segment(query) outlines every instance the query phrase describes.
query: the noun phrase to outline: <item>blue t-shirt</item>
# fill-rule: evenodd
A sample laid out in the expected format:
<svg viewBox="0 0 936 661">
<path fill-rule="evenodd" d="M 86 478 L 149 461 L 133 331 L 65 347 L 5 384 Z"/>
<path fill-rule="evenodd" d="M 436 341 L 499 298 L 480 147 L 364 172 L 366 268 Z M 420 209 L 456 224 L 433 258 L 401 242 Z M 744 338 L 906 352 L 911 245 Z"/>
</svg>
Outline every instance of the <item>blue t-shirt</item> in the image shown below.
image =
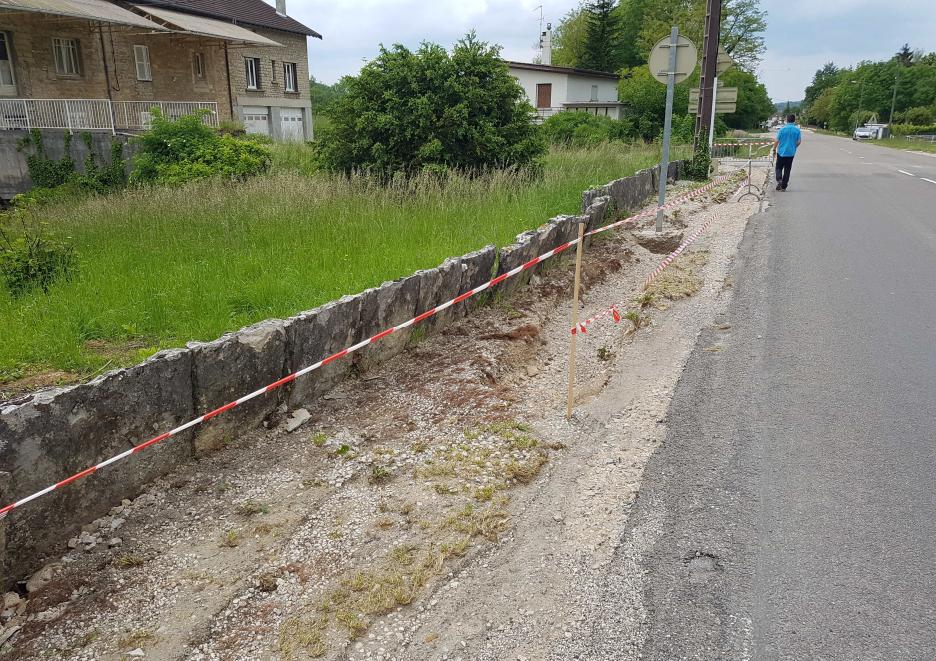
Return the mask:
<svg viewBox="0 0 936 661">
<path fill-rule="evenodd" d="M 778 156 L 787 157 L 792 157 L 796 155 L 797 145 L 801 138 L 801 133 L 799 128 L 793 123 L 788 123 L 780 129 L 777 134 L 778 146 L 777 152 Z"/>
</svg>

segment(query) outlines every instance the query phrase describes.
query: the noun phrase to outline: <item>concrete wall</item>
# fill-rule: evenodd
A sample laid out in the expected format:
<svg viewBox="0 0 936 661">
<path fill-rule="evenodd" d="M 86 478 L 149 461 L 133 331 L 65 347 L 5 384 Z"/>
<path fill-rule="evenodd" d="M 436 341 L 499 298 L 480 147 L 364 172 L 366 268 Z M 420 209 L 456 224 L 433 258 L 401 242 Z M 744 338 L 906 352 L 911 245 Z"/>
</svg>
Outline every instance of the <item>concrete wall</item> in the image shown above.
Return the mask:
<svg viewBox="0 0 936 661">
<path fill-rule="evenodd" d="M 444 262 L 438 266 L 326 304 L 284 320 L 267 320 L 209 342 L 194 342 L 181 349 L 163 352 L 132 368 L 113 371 L 86 384 L 45 390 L 0 404 L 0 500 L 4 504 L 23 497 L 273 381 L 313 363 L 488 281 L 494 273 L 503 273 L 575 237 L 579 221 L 593 227 L 603 222 L 610 209 L 634 209 L 638 191 L 645 198 L 654 192 L 651 170 L 584 194 L 582 215 L 556 217 L 534 230 L 519 235 L 515 243 L 498 250 L 491 246 Z M 348 376 L 352 368 L 373 369 L 404 350 L 410 333 L 405 330 L 239 407 L 204 424 L 14 510 L 0 525 L 0 565 L 4 588 L 43 564 L 44 555 L 55 553 L 82 523 L 102 515 L 123 498 L 136 496 L 150 480 L 218 446 L 226 437 L 258 426 L 284 403 L 291 407 L 307 406 Z M 470 299 L 422 323 L 430 333 L 469 313 L 477 302 Z M 502 293 L 518 288 L 536 269 L 532 268 L 498 285 Z"/>
<path fill-rule="evenodd" d="M 17 147 L 23 139 L 29 136 L 29 132 L 20 130 L 0 130 L 0 199 L 11 199 L 14 195 L 28 191 L 32 186 L 26 162 L 27 155 L 33 152 L 32 146 L 21 152 Z M 114 136 L 108 132 L 91 132 L 92 142 L 92 150 L 99 164 L 109 164 L 111 159 L 111 144 L 116 141 L 124 143 L 123 158 L 129 161 L 133 147 L 128 144 L 130 138 L 125 135 Z M 41 130 L 46 155 L 52 159 L 62 159 L 65 151 L 65 132 L 60 130 Z M 78 171 L 83 172 L 85 159 L 88 153 L 87 146 L 77 132 L 72 138 L 70 152 Z"/>
<path fill-rule="evenodd" d="M 583 193 L 583 209 L 587 207 L 600 197 L 608 197 L 613 200 L 618 210 L 623 212 L 636 210 L 643 206 L 647 198 L 658 191 L 660 165 L 637 172 L 634 176 L 616 180 L 603 186 L 588 190 Z M 686 166 L 686 161 L 674 161 L 669 164 L 667 181 L 675 181 Z"/>
</svg>

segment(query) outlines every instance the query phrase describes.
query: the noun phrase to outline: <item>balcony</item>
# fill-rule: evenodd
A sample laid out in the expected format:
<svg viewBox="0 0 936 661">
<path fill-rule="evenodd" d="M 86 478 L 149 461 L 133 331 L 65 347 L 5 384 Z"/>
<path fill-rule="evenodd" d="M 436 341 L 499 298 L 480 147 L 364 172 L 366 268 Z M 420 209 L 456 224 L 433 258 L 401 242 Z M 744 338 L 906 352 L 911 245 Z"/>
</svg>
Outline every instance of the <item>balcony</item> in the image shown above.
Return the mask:
<svg viewBox="0 0 936 661">
<path fill-rule="evenodd" d="M 135 131 L 148 129 L 151 124 L 153 108 L 158 108 L 167 118 L 174 119 L 203 110 L 209 111 L 202 117 L 206 125 L 219 126 L 217 102 L 183 101 L 111 101 L 107 99 L 0 99 L 0 129 L 63 129 L 72 132 L 78 130 Z"/>
</svg>

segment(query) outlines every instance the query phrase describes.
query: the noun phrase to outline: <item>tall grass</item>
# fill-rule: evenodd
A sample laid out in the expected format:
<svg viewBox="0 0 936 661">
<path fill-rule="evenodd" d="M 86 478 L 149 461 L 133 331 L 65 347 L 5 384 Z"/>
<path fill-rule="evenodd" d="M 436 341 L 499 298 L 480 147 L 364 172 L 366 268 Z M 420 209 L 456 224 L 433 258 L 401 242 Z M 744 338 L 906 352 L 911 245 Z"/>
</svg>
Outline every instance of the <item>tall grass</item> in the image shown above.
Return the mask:
<svg viewBox="0 0 936 661">
<path fill-rule="evenodd" d="M 492 172 L 475 177 L 452 176 L 443 182 L 429 176 L 383 184 L 368 176 L 307 175 L 307 153 L 302 146 L 278 146 L 274 173 L 241 183 L 208 181 L 177 188 L 145 188 L 42 209 L 39 214 L 57 236 L 71 236 L 80 261 L 77 278 L 56 284 L 48 296 L 36 292 L 16 301 L 0 290 L 0 383 L 39 369 L 65 370 L 85 375 L 103 367 L 134 362 L 158 349 L 215 337 L 264 318 L 285 317 L 349 293 L 353 293 L 489 244 L 506 245 L 521 231 L 537 226 L 554 214 L 579 212 L 582 190 L 653 165 L 658 159 L 657 147 L 614 145 L 581 150 L 561 150 L 550 153 L 539 177 L 513 172 Z M 112 344 L 134 346 L 134 351 L 114 352 Z"/>
</svg>

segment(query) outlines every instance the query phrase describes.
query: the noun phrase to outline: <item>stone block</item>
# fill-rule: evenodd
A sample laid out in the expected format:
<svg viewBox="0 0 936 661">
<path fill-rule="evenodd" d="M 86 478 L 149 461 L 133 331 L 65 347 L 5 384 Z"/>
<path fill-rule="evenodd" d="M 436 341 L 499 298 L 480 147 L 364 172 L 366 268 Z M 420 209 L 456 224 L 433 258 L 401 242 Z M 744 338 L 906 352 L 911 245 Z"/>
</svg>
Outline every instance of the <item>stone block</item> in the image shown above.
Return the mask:
<svg viewBox="0 0 936 661">
<path fill-rule="evenodd" d="M 288 371 L 294 372 L 320 361 L 354 344 L 358 335 L 363 336 L 362 319 L 365 315 L 374 316 L 376 308 L 376 289 L 371 289 L 354 296 L 347 296 L 290 318 L 285 323 L 288 351 Z M 337 360 L 292 382 L 289 393 L 289 406 L 295 408 L 309 404 L 346 378 L 351 368 L 352 357 Z"/>
<path fill-rule="evenodd" d="M 634 238 L 637 243 L 649 251 L 656 254 L 668 254 L 675 250 L 681 243 L 684 237 L 684 233 L 678 230 L 668 229 L 658 233 L 653 230 L 641 230 L 633 233 Z"/>
<path fill-rule="evenodd" d="M 461 280 L 459 286 L 459 295 L 479 286 L 492 279 L 494 275 L 495 264 L 498 259 L 498 251 L 492 244 L 479 250 L 468 253 L 458 258 L 461 269 Z M 455 317 L 461 317 L 467 315 L 482 299 L 475 296 L 453 306 Z"/>
<path fill-rule="evenodd" d="M 187 349 L 161 352 L 138 366 L 110 372 L 88 383 L 43 391 L 0 404 L 0 472 L 8 474 L 0 495 L 4 505 L 31 494 L 194 418 L 192 380 L 193 355 Z M 46 553 L 63 549 L 69 536 L 85 521 L 104 515 L 116 503 L 139 494 L 146 483 L 192 458 L 192 432 L 184 432 L 14 510 L 6 520 L 6 553 L 1 562 L 6 584 L 37 568 Z"/>
<path fill-rule="evenodd" d="M 287 348 L 285 322 L 281 320 L 268 320 L 226 335 L 215 341 L 189 343 L 193 361 L 192 384 L 196 412 L 200 414 L 208 412 L 283 377 L 287 372 Z M 214 450 L 228 437 L 259 425 L 278 405 L 284 396 L 281 389 L 260 396 L 233 409 L 205 423 L 196 429 L 195 454 L 202 454 Z"/>
</svg>

